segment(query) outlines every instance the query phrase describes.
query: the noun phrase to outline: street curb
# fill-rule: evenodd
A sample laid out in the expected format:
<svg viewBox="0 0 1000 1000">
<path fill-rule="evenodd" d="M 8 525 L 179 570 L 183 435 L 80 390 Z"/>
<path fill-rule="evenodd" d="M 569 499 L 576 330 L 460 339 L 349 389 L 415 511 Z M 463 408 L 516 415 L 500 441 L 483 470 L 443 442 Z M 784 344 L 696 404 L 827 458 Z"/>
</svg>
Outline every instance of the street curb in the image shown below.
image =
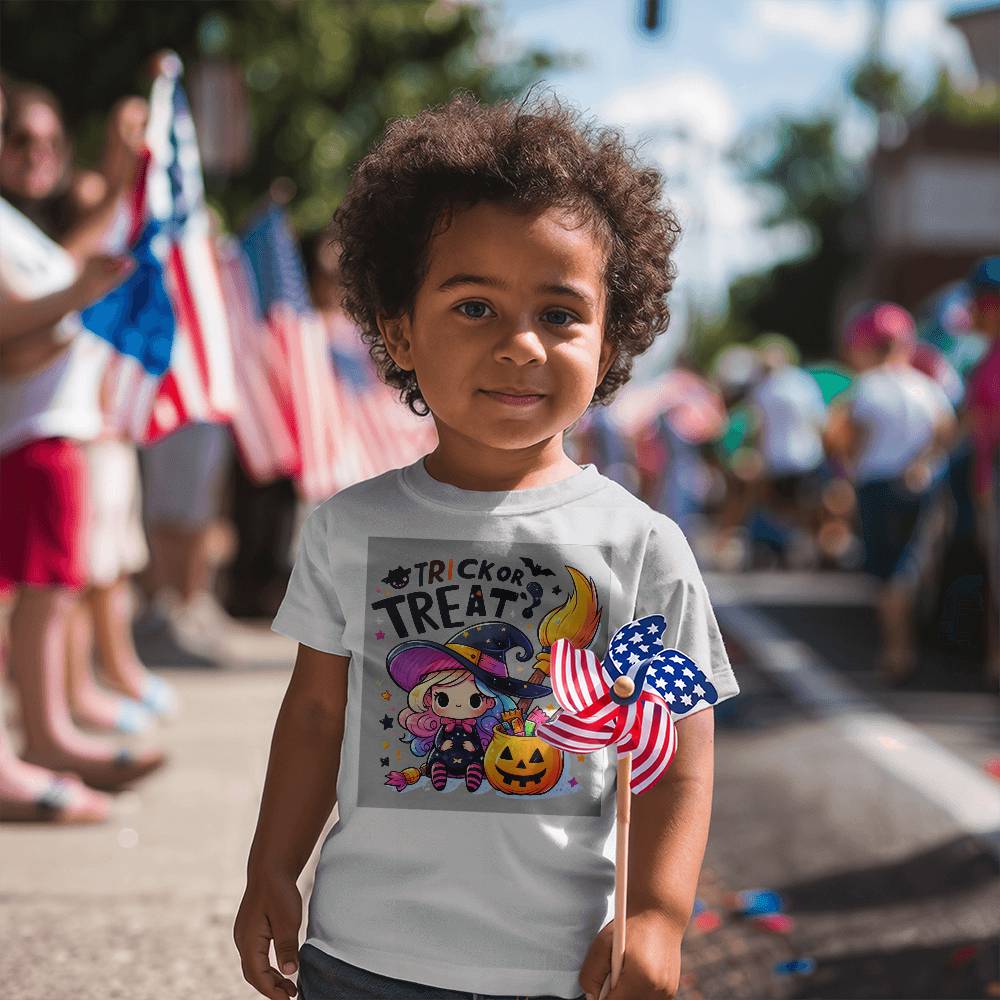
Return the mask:
<svg viewBox="0 0 1000 1000">
<path fill-rule="evenodd" d="M 942 809 L 962 830 L 980 842 L 1000 861 L 1000 790 L 995 779 L 990 778 L 904 720 L 883 710 L 875 701 L 826 662 L 814 649 L 792 636 L 768 616 L 740 602 L 738 593 L 731 586 L 717 584 L 713 589 L 713 607 L 721 627 L 731 632 L 752 658 L 755 665 L 797 703 L 830 722 L 842 737 L 878 766 Z"/>
</svg>

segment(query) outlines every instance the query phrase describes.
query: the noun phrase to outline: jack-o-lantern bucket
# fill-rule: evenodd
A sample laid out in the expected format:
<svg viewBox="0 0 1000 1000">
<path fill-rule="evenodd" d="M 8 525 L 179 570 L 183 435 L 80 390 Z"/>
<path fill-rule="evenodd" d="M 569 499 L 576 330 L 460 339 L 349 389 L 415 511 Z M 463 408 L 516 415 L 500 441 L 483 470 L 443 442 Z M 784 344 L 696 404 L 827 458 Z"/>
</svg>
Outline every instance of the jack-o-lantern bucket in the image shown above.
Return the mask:
<svg viewBox="0 0 1000 1000">
<path fill-rule="evenodd" d="M 492 739 L 484 754 L 484 771 L 491 785 L 501 792 L 514 795 L 532 795 L 545 793 L 556 785 L 563 771 L 563 752 L 536 736 L 520 735 L 506 733 L 499 724 L 494 729 Z"/>
</svg>

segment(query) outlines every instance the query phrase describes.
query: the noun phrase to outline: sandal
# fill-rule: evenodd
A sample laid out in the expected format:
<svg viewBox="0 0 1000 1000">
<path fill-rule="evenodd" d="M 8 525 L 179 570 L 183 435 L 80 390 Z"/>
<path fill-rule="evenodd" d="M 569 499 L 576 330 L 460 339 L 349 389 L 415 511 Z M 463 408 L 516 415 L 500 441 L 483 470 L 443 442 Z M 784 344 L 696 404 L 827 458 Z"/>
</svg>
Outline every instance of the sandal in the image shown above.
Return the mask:
<svg viewBox="0 0 1000 1000">
<path fill-rule="evenodd" d="M 127 748 L 121 748 L 111 760 L 82 762 L 69 765 L 62 763 L 60 767 L 65 767 L 91 788 L 103 791 L 116 791 L 156 770 L 166 762 L 166 754 L 159 750 L 149 750 L 139 753 Z M 37 764 L 44 767 L 52 767 L 46 760 L 32 757 L 29 753 L 23 753 L 23 759 L 27 762 Z"/>
<path fill-rule="evenodd" d="M 163 718 L 171 717 L 176 714 L 178 701 L 175 689 L 162 678 L 151 673 L 146 680 L 140 701 L 141 705 L 156 716 Z"/>
<path fill-rule="evenodd" d="M 72 775 L 55 773 L 44 791 L 32 800 L 10 800 L 0 799 L 0 822 L 44 822 L 60 824 L 75 824 L 103 822 L 110 816 L 107 796 L 91 791 Z"/>
</svg>

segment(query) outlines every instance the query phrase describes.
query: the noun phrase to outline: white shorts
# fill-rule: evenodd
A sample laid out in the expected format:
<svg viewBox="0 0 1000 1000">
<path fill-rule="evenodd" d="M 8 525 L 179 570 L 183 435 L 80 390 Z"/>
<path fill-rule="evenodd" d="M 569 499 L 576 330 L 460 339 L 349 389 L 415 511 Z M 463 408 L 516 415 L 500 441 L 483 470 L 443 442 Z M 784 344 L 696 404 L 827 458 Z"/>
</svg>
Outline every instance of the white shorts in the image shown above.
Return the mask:
<svg viewBox="0 0 1000 1000">
<path fill-rule="evenodd" d="M 114 439 L 83 442 L 87 471 L 88 506 L 87 549 L 88 581 L 95 586 L 108 586 L 124 575 L 135 573 L 148 563 L 149 553 L 141 518 L 141 489 L 136 448 L 131 442 Z"/>
</svg>

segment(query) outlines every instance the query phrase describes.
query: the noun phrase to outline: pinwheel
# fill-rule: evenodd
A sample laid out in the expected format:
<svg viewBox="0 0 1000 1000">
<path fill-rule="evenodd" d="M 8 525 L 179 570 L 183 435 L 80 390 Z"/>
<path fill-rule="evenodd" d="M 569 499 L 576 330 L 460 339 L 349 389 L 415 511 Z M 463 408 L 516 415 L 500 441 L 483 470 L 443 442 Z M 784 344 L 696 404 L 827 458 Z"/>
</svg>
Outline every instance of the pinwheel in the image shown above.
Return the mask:
<svg viewBox="0 0 1000 1000">
<path fill-rule="evenodd" d="M 588 649 L 579 649 L 563 638 L 552 642 L 550 680 L 558 710 L 551 719 L 536 726 L 536 734 L 548 744 L 572 753 L 591 753 L 614 745 L 617 750 L 616 886 L 611 975 L 605 981 L 601 999 L 616 985 L 624 962 L 630 793 L 643 794 L 663 776 L 676 754 L 679 739 L 673 716 L 685 714 L 703 701 L 714 704 L 718 696 L 714 685 L 689 657 L 679 650 L 664 648 L 661 640 L 667 620 L 656 613 L 630 622 L 616 631 L 603 662 Z"/>
</svg>

